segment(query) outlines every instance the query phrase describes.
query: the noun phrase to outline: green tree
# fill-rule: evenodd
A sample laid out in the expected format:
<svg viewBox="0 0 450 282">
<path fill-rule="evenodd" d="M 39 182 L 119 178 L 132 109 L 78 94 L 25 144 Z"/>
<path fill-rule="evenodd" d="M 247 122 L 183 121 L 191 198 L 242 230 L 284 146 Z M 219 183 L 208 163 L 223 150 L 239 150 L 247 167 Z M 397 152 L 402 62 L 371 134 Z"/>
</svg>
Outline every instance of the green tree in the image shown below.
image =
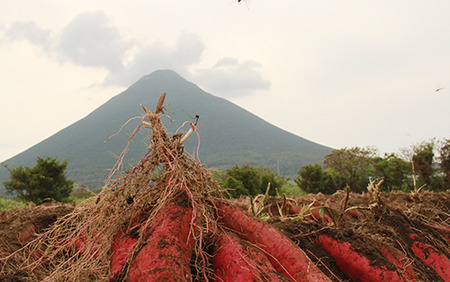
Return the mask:
<svg viewBox="0 0 450 282">
<path fill-rule="evenodd" d="M 64 201 L 69 197 L 73 187 L 73 181 L 66 179 L 65 172 L 68 161 L 58 162 L 55 157 L 50 157 L 43 159 L 39 157 L 37 159 L 37 164 L 32 168 L 20 166 L 14 169 L 10 169 L 7 167 L 10 173 L 10 181 L 3 182 L 4 186 L 10 194 L 17 193 L 18 198 L 24 201 L 31 201 L 37 204 L 41 204 L 44 199 L 50 198 L 59 201 Z"/>
<path fill-rule="evenodd" d="M 326 167 L 323 171 L 322 184 L 322 188 L 321 192 L 325 194 L 331 194 L 337 191 L 338 190 L 344 189 L 346 185 L 346 181 L 344 177 L 342 177 L 339 173 L 334 171 L 334 170 L 327 168 Z"/>
<path fill-rule="evenodd" d="M 402 190 L 407 188 L 406 178 L 411 172 L 409 163 L 392 152 L 391 154 L 385 154 L 383 158 L 376 158 L 375 171 L 376 169 L 377 175 L 375 176 L 382 178 L 384 181 L 380 189 L 387 190 Z"/>
<path fill-rule="evenodd" d="M 374 169 L 376 150 L 371 148 L 365 148 L 354 147 L 350 148 L 346 148 L 334 150 L 332 152 L 325 156 L 324 162 L 325 168 L 329 168 L 338 173 L 343 177 L 354 192 L 360 192 L 364 190 L 368 182 L 368 178 L 374 174 Z"/>
<path fill-rule="evenodd" d="M 308 165 L 304 166 L 299 170 L 298 175 L 293 181 L 304 191 L 308 193 L 316 193 L 321 192 L 325 194 L 331 194 L 344 187 L 345 185 L 345 179 L 338 173 L 329 168 L 325 169 L 322 169 L 321 165 L 317 164 L 312 165 Z"/>
<path fill-rule="evenodd" d="M 414 164 L 415 171 L 419 176 L 419 181 L 418 186 L 425 184 L 430 188 L 431 188 L 432 179 L 434 171 L 433 167 L 434 151 L 433 153 L 434 145 L 434 141 L 424 142 L 418 145 L 413 146 L 413 153 L 412 160 Z"/>
<path fill-rule="evenodd" d="M 226 188 L 230 189 L 229 192 L 232 197 L 238 197 L 241 195 L 251 195 L 253 196 L 265 193 L 269 182 L 271 184 L 271 188 L 268 195 L 276 195 L 276 188 L 281 188 L 285 181 L 283 178 L 269 169 L 261 167 L 254 167 L 247 165 L 243 165 L 240 167 L 236 165 L 230 169 L 226 170 L 225 175 L 221 177 L 220 184 Z"/>
<path fill-rule="evenodd" d="M 269 195 L 273 196 L 277 194 L 276 189 L 280 189 L 286 182 L 286 181 L 283 177 L 276 173 L 271 170 L 271 169 L 263 167 L 261 167 L 257 168 L 261 181 L 258 194 L 266 193 L 265 192 L 270 182 L 271 187 L 269 193 Z"/>
<path fill-rule="evenodd" d="M 250 194 L 247 188 L 245 188 L 245 187 L 241 181 L 235 179 L 234 177 L 230 176 L 226 178 L 222 185 L 225 187 L 229 188 L 228 192 L 232 198 L 237 198 L 241 196 L 239 195 L 250 195 Z"/>
<path fill-rule="evenodd" d="M 441 144 L 440 148 L 439 149 L 439 158 L 438 158 L 440 166 L 440 171 L 442 172 L 443 176 L 443 185 L 442 185 L 444 190 L 449 189 L 450 189 L 450 139 L 444 139 Z"/>
<path fill-rule="evenodd" d="M 306 165 L 299 170 L 298 175 L 293 181 L 303 190 L 308 193 L 314 193 L 318 192 L 323 188 L 321 187 L 322 183 L 323 172 L 321 165 L 318 164 Z"/>
</svg>

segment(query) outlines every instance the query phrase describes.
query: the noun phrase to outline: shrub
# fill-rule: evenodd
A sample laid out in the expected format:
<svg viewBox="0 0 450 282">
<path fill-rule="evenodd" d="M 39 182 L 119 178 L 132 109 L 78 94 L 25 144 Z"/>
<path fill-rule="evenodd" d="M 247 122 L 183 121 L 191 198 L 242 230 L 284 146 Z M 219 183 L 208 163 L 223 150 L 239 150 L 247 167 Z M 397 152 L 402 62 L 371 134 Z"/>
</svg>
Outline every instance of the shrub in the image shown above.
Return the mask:
<svg viewBox="0 0 450 282">
<path fill-rule="evenodd" d="M 16 193 L 19 199 L 26 202 L 31 201 L 36 204 L 40 204 L 46 199 L 52 199 L 58 201 L 65 201 L 69 197 L 73 187 L 73 181 L 66 179 L 65 172 L 68 161 L 59 162 L 53 157 L 49 157 L 45 159 L 38 157 L 37 160 L 37 164 L 32 168 L 20 166 L 14 169 L 10 169 L 6 166 L 10 173 L 10 181 L 3 182 L 4 185 L 8 193 L 12 194 Z"/>
</svg>

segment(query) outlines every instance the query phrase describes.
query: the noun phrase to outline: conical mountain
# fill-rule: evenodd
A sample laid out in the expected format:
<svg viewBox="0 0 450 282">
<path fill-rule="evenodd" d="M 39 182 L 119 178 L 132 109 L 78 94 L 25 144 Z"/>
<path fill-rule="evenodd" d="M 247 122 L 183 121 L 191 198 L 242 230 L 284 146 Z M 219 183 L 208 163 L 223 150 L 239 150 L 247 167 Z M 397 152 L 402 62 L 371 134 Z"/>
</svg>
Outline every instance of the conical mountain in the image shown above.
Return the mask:
<svg viewBox="0 0 450 282">
<path fill-rule="evenodd" d="M 4 162 L 11 168 L 21 165 L 33 167 L 37 157 L 56 156 L 59 160 L 70 159 L 67 171 L 68 177 L 80 184 L 85 184 L 92 188 L 102 186 L 108 174 L 108 170 L 117 162 L 115 155 L 119 155 L 125 147 L 129 139 L 127 133 L 131 133 L 137 124 L 137 121 L 130 122 L 120 134 L 105 142 L 108 137 L 116 133 L 129 118 L 143 115 L 142 104 L 153 110 L 159 97 L 164 90 L 167 94 L 166 101 L 169 111 L 163 121 L 169 132 L 174 133 L 178 127 L 196 115 L 200 116 L 199 125 L 200 145 L 199 155 L 202 163 L 211 168 L 225 169 L 237 164 L 245 164 L 268 167 L 287 176 L 294 176 L 302 165 L 322 162 L 323 158 L 331 149 L 285 131 L 272 125 L 242 108 L 224 99 L 209 94 L 170 70 L 160 70 L 143 77 L 123 92 L 112 98 L 87 116 L 12 158 Z M 134 139 L 123 165 L 134 165 L 147 151 L 148 140 L 146 134 L 140 134 Z M 186 153 L 195 154 L 198 143 L 198 137 L 192 134 L 185 147 Z M 9 172 L 2 166 L 0 170 L 0 183 L 9 179 Z M 185 125 L 184 132 L 189 128 Z"/>
</svg>

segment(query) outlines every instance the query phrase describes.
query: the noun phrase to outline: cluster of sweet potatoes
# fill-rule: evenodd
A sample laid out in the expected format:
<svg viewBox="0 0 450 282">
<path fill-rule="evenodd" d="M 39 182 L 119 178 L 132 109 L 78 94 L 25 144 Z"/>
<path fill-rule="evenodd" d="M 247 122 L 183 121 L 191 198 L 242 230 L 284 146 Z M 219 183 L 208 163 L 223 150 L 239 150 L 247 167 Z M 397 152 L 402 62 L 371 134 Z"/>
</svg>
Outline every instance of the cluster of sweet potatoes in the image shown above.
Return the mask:
<svg viewBox="0 0 450 282">
<path fill-rule="evenodd" d="M 206 278 L 218 281 L 331 281 L 307 256 L 304 251 L 279 231 L 266 223 L 225 201 L 221 200 L 211 200 L 211 204 L 216 211 L 218 226 L 215 231 L 203 236 L 205 248 L 209 249 L 211 259 L 208 265 L 209 270 Z M 194 237 L 192 226 L 192 208 L 171 202 L 161 209 L 151 225 L 145 230 L 133 231 L 148 233 L 147 240 L 141 249 L 136 254 L 132 254 L 133 246 L 138 239 L 133 238 L 133 232 L 119 232 L 114 241 L 112 249 L 110 279 L 134 281 L 192 281 L 191 259 L 194 245 Z M 135 228 L 142 229 L 143 227 L 136 223 Z"/>
</svg>

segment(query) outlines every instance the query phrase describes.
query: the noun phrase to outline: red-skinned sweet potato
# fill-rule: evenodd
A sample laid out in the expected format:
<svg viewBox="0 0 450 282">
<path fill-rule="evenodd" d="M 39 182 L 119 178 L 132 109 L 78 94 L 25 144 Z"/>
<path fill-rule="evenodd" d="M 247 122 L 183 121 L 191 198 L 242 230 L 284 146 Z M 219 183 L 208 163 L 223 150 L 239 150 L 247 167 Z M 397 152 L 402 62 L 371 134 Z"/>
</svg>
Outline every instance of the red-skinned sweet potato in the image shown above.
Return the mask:
<svg viewBox="0 0 450 282">
<path fill-rule="evenodd" d="M 278 274 L 264 253 L 256 247 L 230 233 L 219 232 L 213 236 L 214 250 L 214 255 L 212 260 L 214 268 L 215 277 L 217 281 L 287 281 L 282 275 Z"/>
<path fill-rule="evenodd" d="M 450 260 L 445 256 L 437 251 L 432 245 L 418 241 L 418 235 L 412 233 L 408 236 L 414 240 L 411 248 L 416 256 L 422 260 L 426 264 L 436 271 L 437 274 L 445 281 L 450 281 Z"/>
<path fill-rule="evenodd" d="M 255 217 L 248 214 L 243 210 L 219 200 L 214 202 L 220 222 L 228 228 L 232 229 L 239 237 L 256 245 L 264 251 L 272 264 L 278 272 L 282 274 L 287 278 L 294 281 L 331 281 L 306 255 L 300 248 L 277 230 Z"/>
<path fill-rule="evenodd" d="M 169 203 L 161 209 L 154 220 L 154 224 L 147 232 L 149 236 L 146 243 L 133 260 L 128 271 L 128 281 L 187 281 L 191 280 L 190 259 L 192 254 L 193 244 L 193 235 L 191 232 L 192 207 L 184 207 L 174 203 Z"/>
<path fill-rule="evenodd" d="M 404 281 L 407 279 L 401 276 L 397 271 L 389 270 L 384 266 L 377 266 L 372 264 L 368 258 L 351 249 L 351 244 L 347 242 L 338 241 L 325 234 L 320 234 L 316 242 L 326 250 L 335 260 L 340 269 L 351 279 L 357 281 L 392 281 L 390 282 L 399 281 Z"/>
</svg>

